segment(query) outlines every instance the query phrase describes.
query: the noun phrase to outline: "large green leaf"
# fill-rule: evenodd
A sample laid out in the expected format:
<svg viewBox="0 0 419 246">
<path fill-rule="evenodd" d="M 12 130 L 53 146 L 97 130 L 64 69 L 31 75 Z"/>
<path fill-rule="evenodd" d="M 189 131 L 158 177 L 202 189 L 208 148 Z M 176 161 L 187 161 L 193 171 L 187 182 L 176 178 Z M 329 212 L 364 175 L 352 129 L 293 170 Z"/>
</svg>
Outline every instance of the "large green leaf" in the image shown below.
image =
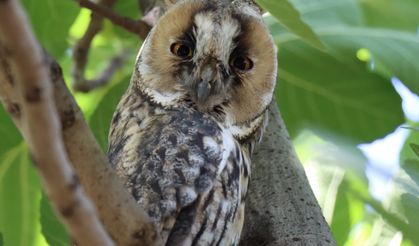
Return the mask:
<svg viewBox="0 0 419 246">
<path fill-rule="evenodd" d="M 105 99 L 101 101 L 92 115 L 90 119 L 89 124 L 97 140 L 104 151 L 106 151 L 107 147 L 108 139 L 108 134 L 112 117 L 118 103 L 121 98 L 122 94 L 124 93 L 128 86 L 129 78 L 127 77 L 121 81 L 124 81 L 120 83 L 111 88 L 104 97 Z"/>
<path fill-rule="evenodd" d="M 298 11 L 302 14 L 302 18 L 314 29 L 316 33 L 328 47 L 332 46 L 332 50 L 335 49 L 333 56 L 350 57 L 354 57 L 346 52 L 342 52 L 342 50 L 351 49 L 352 53 L 356 52 L 361 48 L 368 48 L 372 54 L 372 61 L 377 69 L 375 70 L 381 72 L 386 71 L 385 76 L 396 76 L 404 82 L 412 92 L 419 93 L 419 62 L 416 58 L 419 54 L 419 38 L 412 31 L 416 32 L 419 21 L 419 15 L 417 15 L 417 8 L 419 4 L 416 0 L 402 0 L 398 1 L 384 0 L 388 5 L 379 0 L 343 0 L 339 1 L 327 0 L 317 0 L 313 1 L 303 0 L 293 0 L 292 2 Z M 279 28 L 270 21 L 272 30 L 280 45 L 284 45 L 289 41 L 298 38 Z M 377 20 L 383 20 L 382 24 L 372 25 L 368 20 L 372 15 Z M 371 6 L 371 9 L 365 11 L 365 5 Z M 404 21 L 397 22 L 396 16 Z M 387 12 L 378 11 L 378 9 L 386 9 Z M 409 32 L 399 31 L 408 29 Z M 394 23 L 392 25 L 383 22 Z M 382 28 L 377 30 L 377 26 Z M 394 10 L 394 13 L 388 14 Z M 394 28 L 398 30 L 388 29 Z"/>
<path fill-rule="evenodd" d="M 361 6 L 365 17 L 366 24 L 370 26 L 390 28 L 393 29 L 405 30 L 412 33 L 416 33 L 418 28 L 419 20 L 418 9 L 419 11 L 419 1 L 415 0 L 358 0 Z"/>
<path fill-rule="evenodd" d="M 412 92 L 419 93 L 419 58 L 419 38 L 415 35 L 409 33 L 385 29 L 359 28 L 351 28 L 326 28 L 316 29 L 318 33 L 328 45 L 332 49 L 331 53 L 336 56 L 350 57 L 357 53 L 359 49 L 364 48 L 368 49 L 371 54 L 370 60 L 377 68 L 376 72 L 386 77 L 397 76 Z"/>
<path fill-rule="evenodd" d="M 365 64 L 357 60 L 355 54 L 347 53 L 348 58 L 343 59 L 310 47 L 296 39 L 282 44 L 279 50 L 279 65 L 277 93 L 277 100 L 288 128 L 292 136 L 305 126 L 323 129 L 348 137 L 357 142 L 369 142 L 385 135 L 405 120 L 401 108 L 401 100 L 389 81 L 368 71 Z"/>
<path fill-rule="evenodd" d="M 66 246 L 70 245 L 69 237 L 64 227 L 55 214 L 48 199 L 44 193 L 41 200 L 40 220 L 43 234 L 47 242 L 52 246 Z"/>
<path fill-rule="evenodd" d="M 293 6 L 288 0 L 257 0 L 258 4 L 268 11 L 284 26 L 289 30 L 294 33 L 301 37 L 305 41 L 311 45 L 318 48 L 322 49 L 326 48 L 322 42 L 312 29 L 305 22 L 300 19 L 300 14 Z"/>
<path fill-rule="evenodd" d="M 362 11 L 358 4 L 357 0 L 291 0 L 291 2 L 300 13 L 303 20 L 309 24 L 312 28 L 319 27 L 328 27 L 348 25 L 349 26 L 359 26 L 363 24 L 364 20 Z"/>
<path fill-rule="evenodd" d="M 6 153 L 0 160 L 0 231 L 2 232 L 5 245 L 22 246 L 28 246 L 35 245 L 40 235 L 39 216 L 39 204 L 41 192 L 40 184 L 37 176 L 29 159 L 27 147 L 23 144 L 21 144 Z"/>
<path fill-rule="evenodd" d="M 46 48 L 54 57 L 58 58 L 62 56 L 68 47 L 68 42 L 67 37 L 69 29 L 76 17 L 80 9 L 77 4 L 77 1 L 67 0 L 22 0 L 30 18 L 31 23 L 36 35 L 42 46 Z"/>
</svg>

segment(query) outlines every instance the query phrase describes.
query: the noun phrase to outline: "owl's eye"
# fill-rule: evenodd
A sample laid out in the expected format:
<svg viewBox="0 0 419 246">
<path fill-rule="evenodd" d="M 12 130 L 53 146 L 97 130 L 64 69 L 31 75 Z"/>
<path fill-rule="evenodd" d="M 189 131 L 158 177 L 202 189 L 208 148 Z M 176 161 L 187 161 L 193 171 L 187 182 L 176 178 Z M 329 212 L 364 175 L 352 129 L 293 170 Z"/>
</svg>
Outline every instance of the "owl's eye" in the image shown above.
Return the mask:
<svg viewBox="0 0 419 246">
<path fill-rule="evenodd" d="M 237 56 L 232 58 L 231 58 L 230 62 L 230 66 L 234 67 L 234 68 L 239 70 L 244 71 L 250 70 L 253 66 L 253 62 L 247 57 L 241 56 Z"/>
<path fill-rule="evenodd" d="M 182 58 L 191 58 L 193 54 L 193 49 L 189 46 L 183 43 L 173 43 L 170 48 L 171 52 L 175 55 Z"/>
</svg>

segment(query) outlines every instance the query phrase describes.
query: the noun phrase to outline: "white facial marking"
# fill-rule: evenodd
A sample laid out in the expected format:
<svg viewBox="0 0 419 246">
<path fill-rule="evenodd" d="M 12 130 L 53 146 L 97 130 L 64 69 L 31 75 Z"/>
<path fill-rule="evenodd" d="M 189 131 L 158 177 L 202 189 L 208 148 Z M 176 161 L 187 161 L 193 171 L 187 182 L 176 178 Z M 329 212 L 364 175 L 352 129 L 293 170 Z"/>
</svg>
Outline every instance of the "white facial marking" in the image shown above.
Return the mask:
<svg viewBox="0 0 419 246">
<path fill-rule="evenodd" d="M 223 130 L 222 134 L 223 146 L 222 159 L 218 168 L 217 174 L 220 175 L 221 173 L 224 169 L 228 161 L 228 159 L 233 152 L 236 147 L 235 143 L 233 139 L 234 139 L 232 135 L 228 130 L 224 129 Z"/>
</svg>

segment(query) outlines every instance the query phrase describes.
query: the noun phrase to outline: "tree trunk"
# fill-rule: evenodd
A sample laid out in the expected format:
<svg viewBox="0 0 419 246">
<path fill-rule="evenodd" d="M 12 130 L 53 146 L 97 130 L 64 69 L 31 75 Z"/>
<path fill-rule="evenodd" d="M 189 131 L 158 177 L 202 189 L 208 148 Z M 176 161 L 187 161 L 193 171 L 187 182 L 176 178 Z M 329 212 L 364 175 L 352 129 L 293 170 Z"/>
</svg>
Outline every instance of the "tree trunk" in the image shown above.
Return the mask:
<svg viewBox="0 0 419 246">
<path fill-rule="evenodd" d="M 320 208 L 312 191 L 300 162 L 297 157 L 287 130 L 275 102 L 270 105 L 270 116 L 268 125 L 262 141 L 256 148 L 252 161 L 252 173 L 248 196 L 246 202 L 245 223 L 241 242 L 241 246 L 276 245 L 337 245 L 323 216 Z"/>
</svg>

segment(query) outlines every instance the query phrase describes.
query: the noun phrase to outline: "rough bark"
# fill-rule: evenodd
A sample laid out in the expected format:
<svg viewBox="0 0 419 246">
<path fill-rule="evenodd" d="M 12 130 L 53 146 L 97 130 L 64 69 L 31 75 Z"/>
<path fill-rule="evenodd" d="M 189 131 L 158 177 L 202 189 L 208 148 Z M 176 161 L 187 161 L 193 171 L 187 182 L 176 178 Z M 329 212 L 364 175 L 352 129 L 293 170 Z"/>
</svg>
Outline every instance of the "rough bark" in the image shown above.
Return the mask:
<svg viewBox="0 0 419 246">
<path fill-rule="evenodd" d="M 248 196 L 246 202 L 245 223 L 241 242 L 241 246 L 274 245 L 337 245 L 324 218 L 306 177 L 304 170 L 297 156 L 286 128 L 275 102 L 270 105 L 269 122 L 263 140 L 257 148 L 252 159 L 252 173 Z"/>
<path fill-rule="evenodd" d="M 4 50 L 9 52 L 1 52 L 7 55 L 10 61 L 10 69 L 16 73 L 15 88 L 20 105 L 22 122 L 21 127 L 24 132 L 32 154 L 33 161 L 44 185 L 47 194 L 74 241 L 79 245 L 114 245 L 96 214 L 96 210 L 80 185 L 78 176 L 74 172 L 63 143 L 59 118 L 53 100 L 53 92 L 49 74 L 49 68 L 45 66 L 43 53 L 41 49 L 29 27 L 27 18 L 18 1 L 9 0 L 0 2 L 0 39 L 4 44 Z"/>
</svg>

